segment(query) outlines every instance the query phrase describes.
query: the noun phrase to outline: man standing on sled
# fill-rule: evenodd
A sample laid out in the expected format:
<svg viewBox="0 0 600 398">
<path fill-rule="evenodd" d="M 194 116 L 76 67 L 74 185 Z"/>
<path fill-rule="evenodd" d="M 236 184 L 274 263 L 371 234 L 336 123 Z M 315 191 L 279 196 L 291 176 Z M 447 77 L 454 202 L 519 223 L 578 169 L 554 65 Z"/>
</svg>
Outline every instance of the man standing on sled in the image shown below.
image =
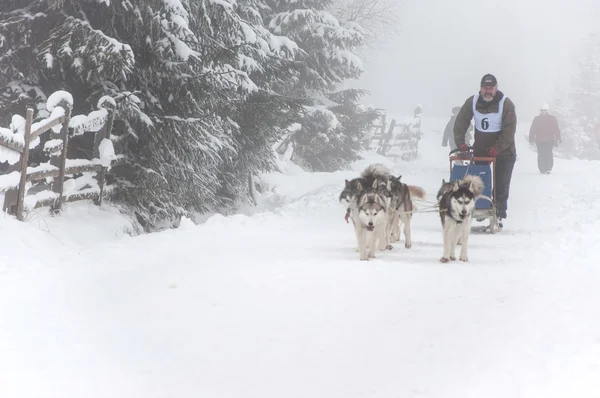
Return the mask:
<svg viewBox="0 0 600 398">
<path fill-rule="evenodd" d="M 515 135 L 517 122 L 514 103 L 499 90 L 497 84 L 497 80 L 492 74 L 485 74 L 481 80 L 479 93 L 468 98 L 461 108 L 457 116 L 454 128 L 454 136 L 457 147 L 464 151 L 468 151 L 468 146 L 465 142 L 465 135 L 473 118 L 475 128 L 473 148 L 475 157 L 496 157 L 495 177 L 496 183 L 496 206 L 499 228 L 503 227 L 502 222 L 507 216 L 507 205 L 512 174 L 516 158 Z"/>
</svg>

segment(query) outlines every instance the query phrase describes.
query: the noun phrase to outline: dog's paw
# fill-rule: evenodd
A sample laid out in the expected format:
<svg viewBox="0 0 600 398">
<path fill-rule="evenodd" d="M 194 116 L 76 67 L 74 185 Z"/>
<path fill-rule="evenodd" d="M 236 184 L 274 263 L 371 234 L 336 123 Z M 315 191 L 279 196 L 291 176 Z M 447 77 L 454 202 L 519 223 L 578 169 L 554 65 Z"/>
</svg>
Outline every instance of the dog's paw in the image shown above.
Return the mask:
<svg viewBox="0 0 600 398">
<path fill-rule="evenodd" d="M 461 261 L 468 262 L 468 260 L 467 256 L 460 256 L 459 259 Z"/>
<path fill-rule="evenodd" d="M 450 256 L 450 261 L 456 261 L 456 257 L 454 256 Z"/>
<path fill-rule="evenodd" d="M 448 263 L 450 260 L 448 258 L 444 257 L 443 256 L 440 260 L 441 263 Z"/>
<path fill-rule="evenodd" d="M 370 259 L 366 258 L 362 258 L 361 256 L 360 261 L 367 261 Z"/>
<path fill-rule="evenodd" d="M 393 248 L 394 247 L 390 244 L 389 243 L 386 247 L 387 250 L 392 250 Z"/>
<path fill-rule="evenodd" d="M 412 243 L 406 242 L 405 244 L 405 248 L 408 249 L 410 249 L 412 247 Z"/>
</svg>

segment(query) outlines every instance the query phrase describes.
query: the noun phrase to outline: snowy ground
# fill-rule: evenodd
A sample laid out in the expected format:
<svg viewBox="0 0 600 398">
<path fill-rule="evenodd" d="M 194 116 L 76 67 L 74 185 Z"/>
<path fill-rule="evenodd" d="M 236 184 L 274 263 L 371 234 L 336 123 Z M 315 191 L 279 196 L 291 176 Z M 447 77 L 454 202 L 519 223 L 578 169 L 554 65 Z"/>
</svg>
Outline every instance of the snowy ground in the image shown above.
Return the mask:
<svg viewBox="0 0 600 398">
<path fill-rule="evenodd" d="M 597 307 L 600 302 L 598 255 L 593 246 L 598 239 L 600 210 L 595 203 L 600 194 L 598 163 L 557 159 L 553 175 L 539 175 L 534 155 L 521 140 L 504 232 L 496 235 L 474 234 L 470 240 L 470 263 L 439 264 L 442 248 L 438 215 L 417 213 L 413 220 L 413 247 L 409 251 L 401 245 L 369 262 L 358 261 L 352 227 L 343 220 L 344 211 L 336 201 L 345 179 L 355 176 L 371 161 L 386 161 L 404 181 L 424 187 L 432 200 L 442 179 L 448 177 L 447 149 L 439 147 L 444 120 L 424 120 L 426 135 L 421 145 L 422 158 L 412 163 L 394 162 L 371 155 L 351 172 L 307 174 L 290 168 L 287 175 L 267 175 L 268 181 L 278 185 L 277 193 L 260 204 L 266 211 L 228 217 L 214 216 L 198 227 L 187 221 L 177 230 L 135 237 L 125 235 L 133 226 L 113 209 L 73 204 L 61 218 L 38 217 L 26 224 L 0 217 L 0 397 L 246 398 L 455 397 L 600 397 L 600 320 Z"/>
</svg>

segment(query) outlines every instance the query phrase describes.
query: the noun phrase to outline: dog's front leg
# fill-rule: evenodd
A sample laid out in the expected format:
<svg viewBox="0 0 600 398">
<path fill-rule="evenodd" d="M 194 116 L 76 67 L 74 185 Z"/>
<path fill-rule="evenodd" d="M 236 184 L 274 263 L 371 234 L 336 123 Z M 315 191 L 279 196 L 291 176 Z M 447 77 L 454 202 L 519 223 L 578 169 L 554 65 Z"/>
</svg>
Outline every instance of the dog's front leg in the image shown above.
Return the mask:
<svg viewBox="0 0 600 398">
<path fill-rule="evenodd" d="M 378 231 L 376 226 L 375 232 L 377 236 L 376 239 L 378 242 L 380 251 L 387 250 L 392 250 L 393 246 L 390 243 L 391 239 L 390 230 L 391 229 L 387 228 L 390 224 L 382 223 L 381 227 Z"/>
<path fill-rule="evenodd" d="M 360 223 L 359 223 L 355 225 L 355 229 L 358 246 L 359 255 L 361 261 L 365 261 L 368 260 L 367 246 L 366 237 L 366 230 L 360 226 Z"/>
<path fill-rule="evenodd" d="M 459 259 L 466 262 L 468 261 L 468 244 L 470 235 L 472 219 L 470 216 L 465 222 L 465 224 L 462 230 L 462 244 Z"/>
<path fill-rule="evenodd" d="M 377 228 L 373 231 L 370 231 L 366 232 L 368 243 L 369 248 L 368 249 L 368 257 L 371 258 L 376 258 L 376 254 L 375 256 L 377 245 L 377 239 L 381 233 L 380 231 L 381 229 L 385 230 L 384 226 L 381 226 L 384 228 L 378 229 Z M 382 241 L 385 242 L 385 240 Z"/>
<path fill-rule="evenodd" d="M 451 239 L 450 240 L 449 245 L 450 243 L 450 255 L 449 259 L 454 262 L 456 259 L 455 255 L 457 243 L 462 233 L 462 231 L 463 225 L 459 224 L 453 224 L 452 227 L 450 234 Z"/>
<path fill-rule="evenodd" d="M 395 212 L 392 223 L 392 242 L 396 242 L 400 241 L 400 236 L 399 213 Z"/>
<path fill-rule="evenodd" d="M 392 244 L 391 244 L 393 240 L 393 227 L 394 215 L 390 215 L 387 220 L 385 227 L 385 231 L 383 236 L 380 236 L 380 250 L 382 250 L 382 246 L 383 246 L 383 250 L 387 249 L 388 250 L 392 250 L 393 248 Z M 385 242 L 385 245 L 382 245 L 381 241 Z"/>
<path fill-rule="evenodd" d="M 405 244 L 405 248 L 409 249 L 410 248 L 412 247 L 411 230 L 411 214 L 403 213 L 402 214 L 402 221 L 404 225 Z"/>
<path fill-rule="evenodd" d="M 452 235 L 452 230 L 451 232 L 452 226 L 450 224 L 448 219 L 445 219 L 444 225 L 443 228 L 443 255 L 441 259 L 439 260 L 443 263 L 446 263 L 450 261 L 450 253 L 451 255 L 450 247 L 450 243 Z"/>
</svg>

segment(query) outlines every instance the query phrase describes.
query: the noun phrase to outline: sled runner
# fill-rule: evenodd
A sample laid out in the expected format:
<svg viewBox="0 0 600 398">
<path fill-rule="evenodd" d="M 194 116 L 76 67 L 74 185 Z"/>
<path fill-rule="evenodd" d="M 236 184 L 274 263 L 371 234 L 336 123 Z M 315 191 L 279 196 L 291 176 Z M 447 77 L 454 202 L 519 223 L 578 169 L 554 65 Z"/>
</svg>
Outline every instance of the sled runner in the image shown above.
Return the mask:
<svg viewBox="0 0 600 398">
<path fill-rule="evenodd" d="M 468 151 L 464 152 L 457 148 L 453 150 L 449 153 L 450 167 L 450 182 L 463 178 L 466 174 L 477 175 L 483 180 L 484 184 L 483 196 L 477 200 L 473 217 L 478 223 L 489 219 L 489 226 L 476 229 L 489 230 L 493 234 L 498 230 L 497 223 L 495 196 L 495 190 L 496 186 L 495 175 L 496 159 L 493 157 L 477 157 L 473 156 L 473 150 L 471 146 Z"/>
</svg>

